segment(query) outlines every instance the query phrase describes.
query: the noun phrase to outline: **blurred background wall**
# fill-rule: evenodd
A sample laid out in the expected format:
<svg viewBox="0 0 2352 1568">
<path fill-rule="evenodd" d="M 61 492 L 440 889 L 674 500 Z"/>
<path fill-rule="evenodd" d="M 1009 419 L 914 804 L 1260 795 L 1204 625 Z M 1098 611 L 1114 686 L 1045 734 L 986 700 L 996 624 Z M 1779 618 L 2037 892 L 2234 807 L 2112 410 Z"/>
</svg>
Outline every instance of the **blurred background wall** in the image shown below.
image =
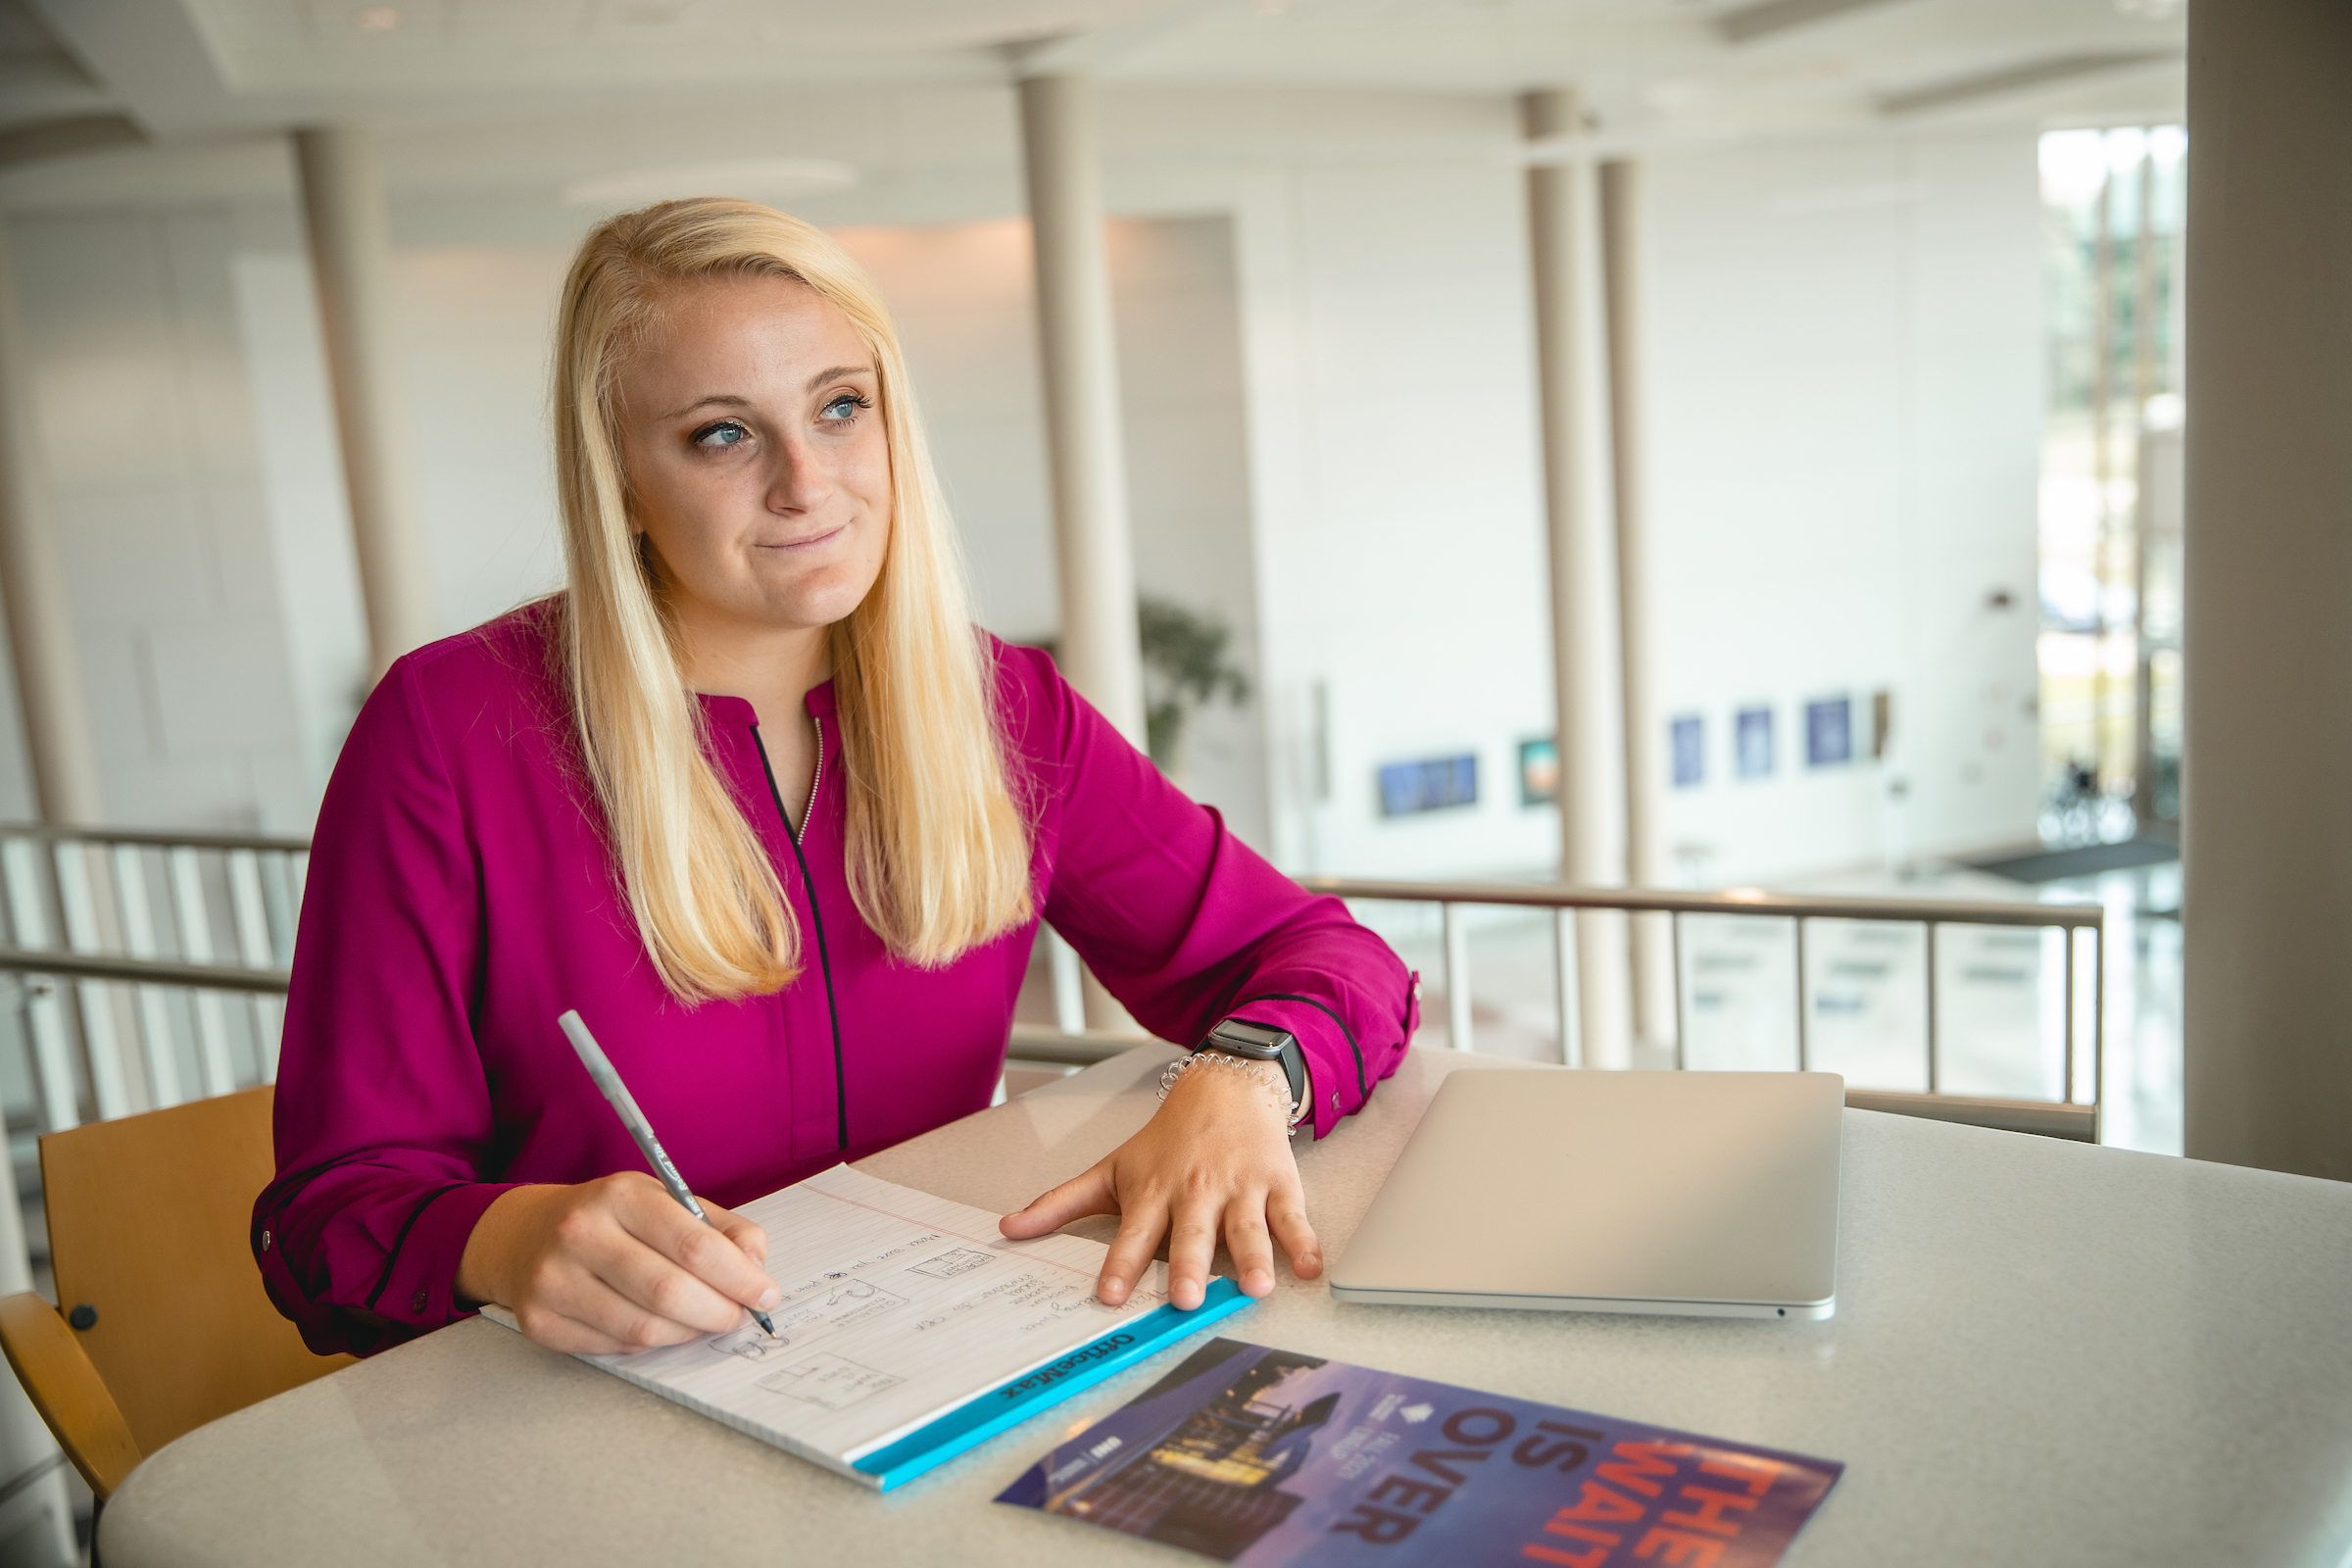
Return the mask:
<svg viewBox="0 0 2352 1568">
<path fill-rule="evenodd" d="M 1185 758 L 1185 781 L 1287 867 L 1366 875 L 1541 869 L 1558 858 L 1556 814 L 1521 791 L 1521 746 L 1550 735 L 1552 704 L 1525 204 L 1510 99 L 1494 93 L 1133 84 L 1100 97 L 1139 587 L 1225 620 L 1252 697 L 1203 710 Z M 1659 822 L 1680 880 L 1733 882 L 2033 840 L 2042 784 L 2036 731 L 2036 482 L 2045 399 L 2044 231 L 2033 122 L 1680 148 L 1647 160 L 1639 208 L 1647 570 L 1640 619 L 1653 731 L 1696 765 L 1662 795 Z M 104 153 L 0 175 L 26 315 L 47 489 L 59 517 L 111 817 L 153 824 L 304 830 L 366 678 L 366 646 L 290 159 L 279 144 L 251 140 Z M 1002 89 L 803 87 L 632 99 L 626 113 L 577 109 L 380 126 L 436 625 L 454 633 L 558 582 L 544 389 L 553 300 L 571 245 L 604 209 L 576 188 L 596 175 L 717 154 L 847 161 L 856 183 L 775 198 L 842 235 L 898 309 L 988 627 L 1021 641 L 1057 633 L 1027 240 L 1011 96 Z M 1376 770 L 1401 758 L 1475 755 L 1480 798 L 1465 809 L 1384 817 Z M 1846 753 L 1811 759 L 1808 707 L 1846 703 Z M 1740 715 L 1763 712 L 1771 756 L 1741 772 Z M 0 757 L 0 809 L 28 797 Z"/>
</svg>

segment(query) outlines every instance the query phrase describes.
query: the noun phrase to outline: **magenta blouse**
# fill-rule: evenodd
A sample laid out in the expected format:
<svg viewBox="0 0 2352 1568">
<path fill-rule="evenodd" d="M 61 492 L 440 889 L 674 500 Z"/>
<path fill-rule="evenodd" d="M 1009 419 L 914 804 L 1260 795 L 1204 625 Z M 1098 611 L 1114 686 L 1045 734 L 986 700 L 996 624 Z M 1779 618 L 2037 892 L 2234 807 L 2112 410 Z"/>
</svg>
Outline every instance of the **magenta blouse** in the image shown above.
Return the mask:
<svg viewBox="0 0 2352 1568">
<path fill-rule="evenodd" d="M 710 759 L 769 852 L 803 935 L 804 973 L 778 995 L 685 1006 L 662 986 L 623 897 L 572 742 L 547 608 L 540 605 L 408 655 L 368 699 L 342 751 L 319 814 L 293 964 L 275 1104 L 276 1178 L 256 1200 L 251 1238 L 270 1295 L 317 1351 L 378 1349 L 467 1314 L 453 1286 L 463 1248 L 482 1210 L 513 1184 L 577 1182 L 645 1164 L 556 1026 L 560 1012 L 579 1008 L 693 1189 L 730 1206 L 940 1126 L 991 1102 L 1035 933 L 1033 921 L 937 970 L 897 961 L 859 916 L 845 882 L 841 740 L 829 683 L 807 696 L 825 753 L 799 842 L 769 778 L 751 703 L 702 696 Z M 1326 1134 L 1396 1068 L 1417 1020 L 1412 976 L 1336 899 L 1309 896 L 1231 834 L 1216 811 L 1188 800 L 1065 683 L 1042 652 L 992 643 L 1002 720 L 1036 806 L 1033 877 L 1043 913 L 1146 1028 L 1187 1044 L 1231 1011 L 1294 1032 L 1309 1056 L 1315 1135 Z"/>
</svg>

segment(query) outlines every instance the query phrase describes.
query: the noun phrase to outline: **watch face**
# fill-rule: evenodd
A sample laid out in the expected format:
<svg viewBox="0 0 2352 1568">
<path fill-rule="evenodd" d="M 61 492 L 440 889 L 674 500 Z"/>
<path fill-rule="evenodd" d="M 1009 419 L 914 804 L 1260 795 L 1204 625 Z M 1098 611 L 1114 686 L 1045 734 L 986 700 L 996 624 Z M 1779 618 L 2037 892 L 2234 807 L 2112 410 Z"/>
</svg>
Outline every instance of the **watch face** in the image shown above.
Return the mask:
<svg viewBox="0 0 2352 1568">
<path fill-rule="evenodd" d="M 1291 1038 L 1286 1032 L 1235 1019 L 1227 1019 L 1211 1030 L 1209 1038 L 1219 1047 L 1241 1054 L 1270 1059 L 1279 1055 L 1283 1047 Z"/>
</svg>

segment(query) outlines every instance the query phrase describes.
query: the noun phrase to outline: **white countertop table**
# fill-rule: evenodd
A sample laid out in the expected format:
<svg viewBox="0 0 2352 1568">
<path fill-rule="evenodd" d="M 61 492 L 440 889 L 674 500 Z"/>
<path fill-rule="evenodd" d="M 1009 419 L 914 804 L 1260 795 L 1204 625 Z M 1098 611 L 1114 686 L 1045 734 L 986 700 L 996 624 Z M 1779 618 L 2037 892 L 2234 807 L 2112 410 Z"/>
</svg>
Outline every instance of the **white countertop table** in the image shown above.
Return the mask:
<svg viewBox="0 0 2352 1568">
<path fill-rule="evenodd" d="M 1847 1471 L 1785 1560 L 1792 1568 L 1896 1564 L 2250 1565 L 2343 1568 L 2352 1545 L 2352 1186 L 1848 1109 L 1845 1116 L 1838 1315 L 1820 1323 L 1344 1305 L 1295 1279 L 1210 1333 L 1846 1462 Z M 1170 1351 L 884 1497 L 485 1322 L 468 1320 L 188 1434 L 143 1463 L 104 1511 L 99 1544 L 107 1566 L 549 1564 L 1167 1564 L 1206 1559 L 990 1500 L 1066 1431 L 1125 1400 L 1173 1363 Z M 1084 1168 L 1148 1119 L 1166 1048 L 1147 1047 L 863 1161 L 875 1176 L 1004 1211 Z M 1363 1113 L 1300 1155 L 1310 1216 L 1335 1260 L 1444 1074 L 1520 1064 L 1418 1049 Z M 1464 1207 L 1543 1202 L 1505 1185 L 1497 1168 L 1457 1173 Z"/>
</svg>

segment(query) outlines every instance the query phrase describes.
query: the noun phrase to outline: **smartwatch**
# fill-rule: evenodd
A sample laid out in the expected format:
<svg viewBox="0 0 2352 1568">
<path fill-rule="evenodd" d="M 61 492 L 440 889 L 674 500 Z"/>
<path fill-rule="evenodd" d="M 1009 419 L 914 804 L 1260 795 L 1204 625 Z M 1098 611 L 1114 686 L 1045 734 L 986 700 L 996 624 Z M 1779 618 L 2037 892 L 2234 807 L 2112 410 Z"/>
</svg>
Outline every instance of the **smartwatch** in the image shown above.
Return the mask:
<svg viewBox="0 0 2352 1568">
<path fill-rule="evenodd" d="M 1248 1060 L 1276 1062 L 1282 1067 L 1293 1103 L 1292 1126 L 1297 1126 L 1312 1110 L 1303 1051 L 1294 1036 L 1287 1031 L 1238 1017 L 1228 1017 L 1216 1024 L 1193 1051 L 1208 1052 Z"/>
</svg>

